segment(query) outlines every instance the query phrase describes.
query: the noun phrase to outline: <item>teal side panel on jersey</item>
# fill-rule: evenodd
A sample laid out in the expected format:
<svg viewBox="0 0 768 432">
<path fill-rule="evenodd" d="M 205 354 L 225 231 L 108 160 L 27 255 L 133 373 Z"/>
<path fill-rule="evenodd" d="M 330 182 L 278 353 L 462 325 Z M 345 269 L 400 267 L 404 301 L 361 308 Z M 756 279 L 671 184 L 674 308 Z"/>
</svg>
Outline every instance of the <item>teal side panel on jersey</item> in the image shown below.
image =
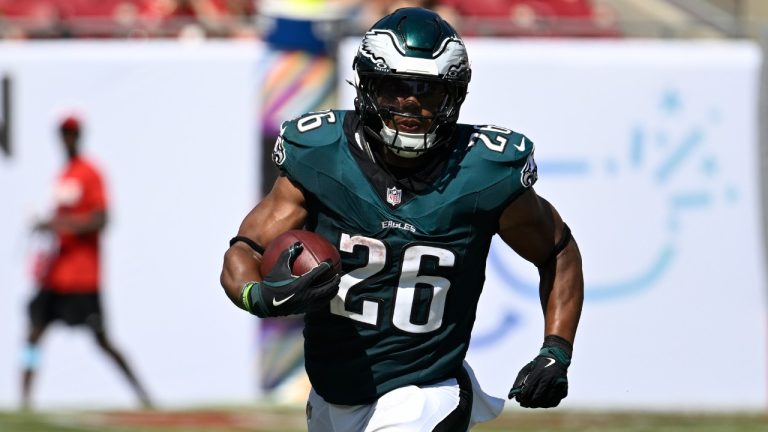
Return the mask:
<svg viewBox="0 0 768 432">
<path fill-rule="evenodd" d="M 435 183 L 435 187 L 395 206 L 384 201 L 361 169 L 351 152 L 343 128 L 345 115 L 355 115 L 341 110 L 310 114 L 284 124 L 282 138 L 276 148 L 276 160 L 285 174 L 304 189 L 308 212 L 307 228 L 322 234 L 340 249 L 344 271 L 338 295 L 327 310 L 305 316 L 305 344 L 306 366 L 313 387 L 328 402 L 349 405 L 370 402 L 382 394 L 403 385 L 428 383 L 448 378 L 460 366 L 468 348 L 477 303 L 483 287 L 487 254 L 502 210 L 527 187 L 521 180 L 524 168 L 532 163 L 532 144 L 520 150 L 514 146 L 523 136 L 512 132 L 485 131 L 469 125 L 458 126 L 456 148 L 443 174 Z M 505 138 L 509 146 L 493 147 Z"/>
</svg>

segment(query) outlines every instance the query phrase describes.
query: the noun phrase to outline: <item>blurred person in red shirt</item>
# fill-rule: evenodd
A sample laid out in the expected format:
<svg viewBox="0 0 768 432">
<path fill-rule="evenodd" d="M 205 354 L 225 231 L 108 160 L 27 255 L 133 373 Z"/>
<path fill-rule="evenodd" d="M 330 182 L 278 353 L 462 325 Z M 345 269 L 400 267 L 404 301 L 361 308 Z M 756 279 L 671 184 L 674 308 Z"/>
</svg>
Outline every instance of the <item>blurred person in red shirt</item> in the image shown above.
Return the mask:
<svg viewBox="0 0 768 432">
<path fill-rule="evenodd" d="M 59 320 L 70 326 L 84 325 L 92 332 L 98 345 L 118 366 L 136 393 L 143 407 L 148 408 L 151 404 L 147 393 L 134 374 L 123 356 L 113 345 L 106 333 L 100 295 L 100 235 L 107 223 L 107 199 L 102 175 L 95 165 L 80 154 L 81 120 L 75 116 L 68 116 L 59 125 L 60 136 L 67 159 L 67 163 L 57 180 L 54 191 L 55 211 L 52 217 L 35 224 L 34 231 L 50 233 L 56 246 L 49 257 L 36 265 L 36 279 L 38 290 L 29 305 L 30 326 L 23 358 L 22 397 L 22 407 L 30 408 L 32 383 L 40 360 L 39 343 L 49 324 Z"/>
</svg>

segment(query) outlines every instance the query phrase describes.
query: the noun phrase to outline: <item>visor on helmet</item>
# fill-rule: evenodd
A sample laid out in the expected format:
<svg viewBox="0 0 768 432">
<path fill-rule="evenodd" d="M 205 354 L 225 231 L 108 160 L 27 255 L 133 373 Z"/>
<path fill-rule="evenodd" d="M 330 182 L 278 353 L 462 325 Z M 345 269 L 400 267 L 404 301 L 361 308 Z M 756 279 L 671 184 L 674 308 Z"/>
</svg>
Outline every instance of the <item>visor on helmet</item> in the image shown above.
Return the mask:
<svg viewBox="0 0 768 432">
<path fill-rule="evenodd" d="M 436 81 L 396 77 L 384 77 L 374 86 L 374 95 L 380 107 L 395 113 L 410 112 L 416 107 L 426 110 L 434 114 L 444 107 L 447 101 L 449 93 L 448 88 L 444 83 Z"/>
</svg>

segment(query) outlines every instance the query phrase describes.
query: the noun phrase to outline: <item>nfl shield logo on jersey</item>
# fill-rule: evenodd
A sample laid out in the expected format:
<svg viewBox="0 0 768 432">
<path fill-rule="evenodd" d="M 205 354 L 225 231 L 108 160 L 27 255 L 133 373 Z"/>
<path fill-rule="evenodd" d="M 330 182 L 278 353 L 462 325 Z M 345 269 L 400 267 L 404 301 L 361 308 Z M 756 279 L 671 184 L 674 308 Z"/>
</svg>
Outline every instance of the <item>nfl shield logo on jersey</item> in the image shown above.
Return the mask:
<svg viewBox="0 0 768 432">
<path fill-rule="evenodd" d="M 386 192 L 386 198 L 387 202 L 393 206 L 400 204 L 402 196 L 402 190 L 396 187 L 390 187 L 392 188 L 387 188 Z"/>
</svg>

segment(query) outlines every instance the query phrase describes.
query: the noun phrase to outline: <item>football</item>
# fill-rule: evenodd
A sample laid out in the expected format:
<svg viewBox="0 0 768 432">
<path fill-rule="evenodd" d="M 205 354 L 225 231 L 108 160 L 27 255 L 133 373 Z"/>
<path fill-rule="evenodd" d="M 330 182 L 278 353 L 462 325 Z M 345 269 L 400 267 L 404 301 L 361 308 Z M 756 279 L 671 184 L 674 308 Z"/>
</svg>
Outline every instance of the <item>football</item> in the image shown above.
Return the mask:
<svg viewBox="0 0 768 432">
<path fill-rule="evenodd" d="M 326 260 L 332 260 L 332 271 L 322 277 L 322 280 L 329 280 L 336 274 L 341 273 L 341 259 L 338 251 L 329 241 L 319 234 L 305 230 L 290 230 L 280 235 L 268 244 L 262 257 L 260 268 L 262 276 L 266 276 L 273 268 L 281 252 L 288 248 L 292 243 L 299 242 L 303 243 L 303 250 L 295 261 L 292 267 L 292 274 L 299 276 L 311 270 L 320 263 Z"/>
</svg>

